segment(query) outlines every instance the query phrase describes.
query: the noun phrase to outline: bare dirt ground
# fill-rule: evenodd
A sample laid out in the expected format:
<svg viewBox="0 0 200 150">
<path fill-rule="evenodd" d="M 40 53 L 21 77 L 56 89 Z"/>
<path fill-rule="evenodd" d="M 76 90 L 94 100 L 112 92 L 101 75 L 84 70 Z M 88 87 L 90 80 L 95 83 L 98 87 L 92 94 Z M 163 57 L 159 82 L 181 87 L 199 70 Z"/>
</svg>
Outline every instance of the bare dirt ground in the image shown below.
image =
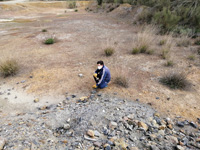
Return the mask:
<svg viewBox="0 0 200 150">
<path fill-rule="evenodd" d="M 1 13 L 0 20 L 5 20 L 0 22 L 0 54 L 1 59 L 14 58 L 19 62 L 20 70 L 16 76 L 7 78 L 0 77 L 1 84 L 5 84 L 11 88 L 34 95 L 30 105 L 33 101 L 34 97 L 46 97 L 45 103 L 49 97 L 52 102 L 58 102 L 64 98 L 66 93 L 71 94 L 76 94 L 82 96 L 87 96 L 90 92 L 94 83 L 92 75 L 96 67 L 97 60 L 103 60 L 110 69 L 113 78 L 121 73 L 129 77 L 129 88 L 122 88 L 117 86 L 111 82 L 108 88 L 101 90 L 101 92 L 109 94 L 115 94 L 126 99 L 135 100 L 139 98 L 140 102 L 149 104 L 163 114 L 173 117 L 178 116 L 182 116 L 191 120 L 195 120 L 199 117 L 200 111 L 200 107 L 199 103 L 200 99 L 200 73 L 199 66 L 194 62 L 187 60 L 187 56 L 196 48 L 192 46 L 184 48 L 175 47 L 172 51 L 172 55 L 176 65 L 172 68 L 168 68 L 164 66 L 165 61 L 156 55 L 147 55 L 143 54 L 135 55 L 131 55 L 130 52 L 134 46 L 134 41 L 140 28 L 127 23 L 121 20 L 105 15 L 96 14 L 87 12 L 82 8 L 78 8 L 78 12 L 70 11 L 65 8 L 47 7 L 44 3 L 41 8 L 41 4 L 21 3 L 12 5 L 0 4 Z M 160 85 L 158 81 L 161 76 L 170 71 L 176 70 L 186 72 L 189 80 L 193 85 L 190 91 L 171 90 L 164 86 Z M 110 46 L 115 47 L 115 52 L 113 56 L 109 57 L 105 57 L 103 49 Z M 44 39 L 52 36 L 57 38 L 58 41 L 52 45 L 43 45 Z M 11 98 L 13 103 L 18 104 L 18 100 Z M 1 90 L 4 91 L 7 90 L 1 85 Z M 42 32 L 42 29 L 47 29 L 47 32 Z M 83 77 L 79 77 L 78 74 L 83 74 Z M 5 94 L 0 98 L 5 99 Z M 50 98 L 54 96 L 60 98 Z M 23 93 L 21 98 L 23 99 Z"/>
</svg>

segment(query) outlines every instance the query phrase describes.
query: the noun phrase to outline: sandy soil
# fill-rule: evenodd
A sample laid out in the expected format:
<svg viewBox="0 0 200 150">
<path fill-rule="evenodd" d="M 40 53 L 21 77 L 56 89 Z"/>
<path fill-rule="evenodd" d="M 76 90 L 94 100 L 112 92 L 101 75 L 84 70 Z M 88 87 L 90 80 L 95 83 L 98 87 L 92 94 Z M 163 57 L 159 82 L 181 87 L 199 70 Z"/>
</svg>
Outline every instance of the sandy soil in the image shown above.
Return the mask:
<svg viewBox="0 0 200 150">
<path fill-rule="evenodd" d="M 165 61 L 156 55 L 146 55 L 142 54 L 136 55 L 131 55 L 130 52 L 134 45 L 134 41 L 140 28 L 126 23 L 122 20 L 104 15 L 89 13 L 82 8 L 78 8 L 78 12 L 71 11 L 65 8 L 43 7 L 36 7 L 24 2 L 23 6 L 18 7 L 2 6 L 3 10 L 0 19 L 5 19 L 0 24 L 0 47 L 1 59 L 14 58 L 19 62 L 20 70 L 18 74 L 14 77 L 4 78 L 0 78 L 1 85 L 5 82 L 6 86 L 1 86 L 1 91 L 5 91 L 8 87 L 13 88 L 15 92 L 20 91 L 30 94 L 32 98 L 27 98 L 20 94 L 22 98 L 31 105 L 35 97 L 41 97 L 43 105 L 47 100 L 51 103 L 58 102 L 64 98 L 66 93 L 71 94 L 76 94 L 79 96 L 87 96 L 90 92 L 94 83 L 92 75 L 96 67 L 97 60 L 103 60 L 110 69 L 113 78 L 120 74 L 126 75 L 129 79 L 129 88 L 122 88 L 117 86 L 111 82 L 108 88 L 101 90 L 101 92 L 111 94 L 116 94 L 120 97 L 127 99 L 134 100 L 138 99 L 143 103 L 148 103 L 164 115 L 168 115 L 172 117 L 178 116 L 182 116 L 191 120 L 196 120 L 200 113 L 200 107 L 199 103 L 200 99 L 200 73 L 199 66 L 194 62 L 187 60 L 188 54 L 191 54 L 196 47 L 191 46 L 186 48 L 173 47 L 172 54 L 176 65 L 172 68 L 168 68 L 164 66 Z M 161 76 L 170 71 L 178 71 L 186 71 L 188 79 L 192 82 L 193 86 L 190 91 L 171 90 L 164 86 L 160 85 L 158 81 Z M 103 49 L 110 46 L 115 48 L 115 52 L 113 56 L 109 57 L 104 56 Z M 52 45 L 44 45 L 43 40 L 49 37 L 57 37 L 57 42 Z M 20 104 L 17 99 L 10 98 L 10 102 Z M 5 101 L 5 96 L 1 96 L 2 101 Z M 42 32 L 42 29 L 47 29 L 47 32 Z M 77 75 L 83 74 L 82 78 Z"/>
</svg>

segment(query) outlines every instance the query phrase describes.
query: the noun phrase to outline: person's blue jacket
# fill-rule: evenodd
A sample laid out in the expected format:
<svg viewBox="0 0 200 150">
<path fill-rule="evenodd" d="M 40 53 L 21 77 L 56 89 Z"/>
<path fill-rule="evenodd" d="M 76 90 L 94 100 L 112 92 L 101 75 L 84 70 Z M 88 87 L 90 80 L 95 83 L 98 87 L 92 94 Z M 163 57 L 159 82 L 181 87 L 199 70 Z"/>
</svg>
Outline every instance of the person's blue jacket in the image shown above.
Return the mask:
<svg viewBox="0 0 200 150">
<path fill-rule="evenodd" d="M 97 73 L 97 76 L 99 79 L 97 83 L 97 85 L 99 88 L 103 88 L 108 86 L 106 85 L 110 82 L 111 78 L 110 70 L 104 65 L 102 68 L 103 69 L 98 70 L 100 69 L 98 69 L 94 72 Z"/>
</svg>

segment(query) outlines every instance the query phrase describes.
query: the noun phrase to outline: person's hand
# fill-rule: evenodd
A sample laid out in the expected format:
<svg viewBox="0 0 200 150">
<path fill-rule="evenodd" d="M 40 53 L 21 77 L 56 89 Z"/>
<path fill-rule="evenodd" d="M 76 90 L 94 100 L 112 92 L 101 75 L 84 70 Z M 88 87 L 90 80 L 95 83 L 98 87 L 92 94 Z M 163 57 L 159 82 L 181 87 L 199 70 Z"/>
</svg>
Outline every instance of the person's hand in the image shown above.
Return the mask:
<svg viewBox="0 0 200 150">
<path fill-rule="evenodd" d="M 97 87 L 97 85 L 96 84 L 91 87 L 96 89 Z"/>
<path fill-rule="evenodd" d="M 95 76 L 93 77 L 97 78 L 97 73 L 96 73 L 92 75 Z"/>
</svg>

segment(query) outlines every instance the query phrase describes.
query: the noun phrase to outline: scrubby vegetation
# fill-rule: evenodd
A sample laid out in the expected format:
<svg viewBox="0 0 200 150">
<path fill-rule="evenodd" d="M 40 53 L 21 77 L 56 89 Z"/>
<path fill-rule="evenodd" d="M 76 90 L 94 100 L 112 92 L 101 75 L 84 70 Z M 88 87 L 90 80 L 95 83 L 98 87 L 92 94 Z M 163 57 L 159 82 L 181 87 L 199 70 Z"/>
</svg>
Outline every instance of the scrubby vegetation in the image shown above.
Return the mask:
<svg viewBox="0 0 200 150">
<path fill-rule="evenodd" d="M 174 62 L 172 60 L 168 60 L 165 65 L 166 67 L 170 67 L 174 66 Z"/>
<path fill-rule="evenodd" d="M 115 84 L 125 88 L 128 88 L 128 79 L 124 76 L 119 76 L 115 78 L 114 81 Z"/>
<path fill-rule="evenodd" d="M 71 9 L 76 8 L 76 2 L 73 2 L 69 3 L 68 7 Z"/>
<path fill-rule="evenodd" d="M 200 38 L 195 41 L 195 45 L 200 45 Z"/>
<path fill-rule="evenodd" d="M 45 44 L 49 45 L 50 44 L 54 44 L 55 43 L 55 39 L 53 38 L 49 38 L 45 40 L 44 43 Z"/>
<path fill-rule="evenodd" d="M 106 56 L 110 56 L 114 53 L 114 49 L 110 47 L 108 49 L 107 47 L 104 51 Z"/>
<path fill-rule="evenodd" d="M 47 32 L 47 29 L 43 29 L 42 32 Z"/>
<path fill-rule="evenodd" d="M 97 0 L 99 5 L 101 5 L 103 1 L 104 2 L 111 3 L 128 3 L 132 5 L 136 5 L 139 6 L 143 5 L 147 7 L 146 8 L 142 10 L 144 11 L 138 16 L 138 21 L 143 24 L 144 22 L 147 23 L 152 23 L 158 25 L 161 29 L 161 33 L 164 33 L 172 31 L 179 34 L 189 34 L 190 36 L 194 36 L 194 34 L 200 32 L 200 1 L 198 0 L 175 0 L 177 1 L 171 0 L 136 0 L 138 1 L 132 0 L 107 0 L 101 1 L 103 0 Z"/>
<path fill-rule="evenodd" d="M 168 73 L 170 74 L 166 75 L 160 79 L 160 83 L 162 83 L 162 84 L 167 86 L 172 89 L 187 89 L 189 86 L 190 85 L 186 78 L 186 75 L 182 73 Z"/>
<path fill-rule="evenodd" d="M 12 60 L 7 60 L 2 62 L 0 65 L 0 73 L 5 77 L 12 76 L 16 74 L 19 69 L 19 67 L 17 61 L 10 59 Z"/>
</svg>

